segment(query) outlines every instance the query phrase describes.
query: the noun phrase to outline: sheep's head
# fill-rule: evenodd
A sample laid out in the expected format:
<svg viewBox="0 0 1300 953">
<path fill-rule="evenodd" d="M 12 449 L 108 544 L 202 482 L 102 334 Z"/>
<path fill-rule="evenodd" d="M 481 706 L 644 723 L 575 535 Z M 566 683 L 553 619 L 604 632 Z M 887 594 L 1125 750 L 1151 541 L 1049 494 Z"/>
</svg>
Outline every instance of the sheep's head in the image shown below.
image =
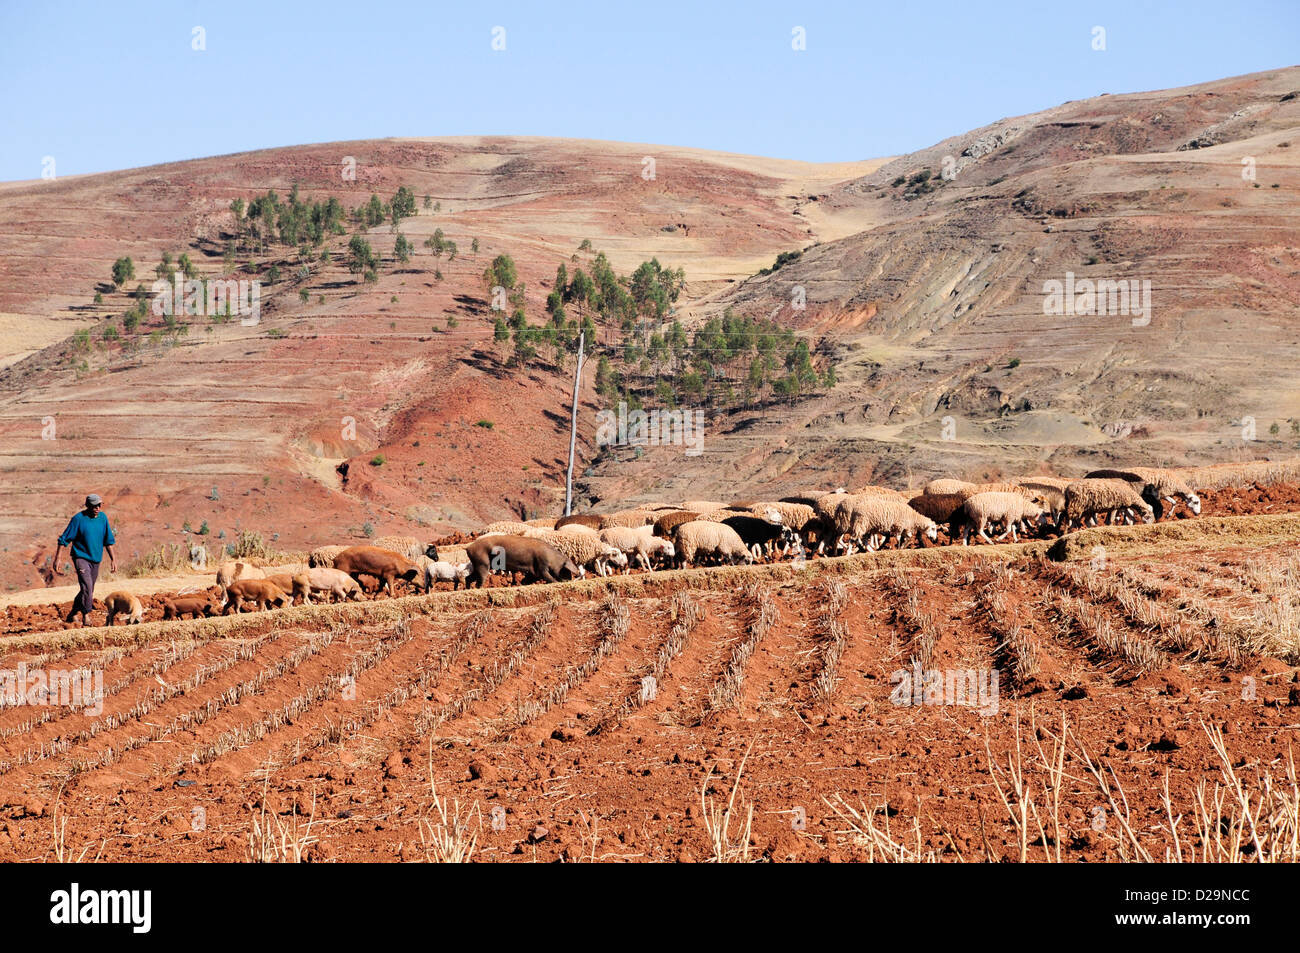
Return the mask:
<svg viewBox="0 0 1300 953">
<path fill-rule="evenodd" d="M 585 568 L 577 565 L 570 559 L 566 558 L 557 575 L 571 579 L 584 579 L 586 574 Z"/>
<path fill-rule="evenodd" d="M 773 508 L 765 508 L 761 514 L 761 518 L 770 523 L 777 524 L 783 524 L 783 519 L 781 513 L 777 510 Z"/>
<path fill-rule="evenodd" d="M 435 562 L 439 560 L 438 552 L 436 546 L 432 542 L 425 547 L 424 555 Z"/>
<path fill-rule="evenodd" d="M 627 566 L 628 562 L 627 554 L 613 547 L 607 547 L 607 551 L 605 555 L 609 563 L 619 568 L 623 568 Z"/>
<path fill-rule="evenodd" d="M 936 523 L 932 521 L 928 521 L 928 524 L 925 528 L 925 536 L 932 542 L 936 542 L 938 538 L 938 527 Z"/>
<path fill-rule="evenodd" d="M 1195 515 L 1199 515 L 1201 512 L 1201 501 L 1198 495 L 1194 492 L 1187 495 L 1187 503 L 1191 511 Z"/>
</svg>

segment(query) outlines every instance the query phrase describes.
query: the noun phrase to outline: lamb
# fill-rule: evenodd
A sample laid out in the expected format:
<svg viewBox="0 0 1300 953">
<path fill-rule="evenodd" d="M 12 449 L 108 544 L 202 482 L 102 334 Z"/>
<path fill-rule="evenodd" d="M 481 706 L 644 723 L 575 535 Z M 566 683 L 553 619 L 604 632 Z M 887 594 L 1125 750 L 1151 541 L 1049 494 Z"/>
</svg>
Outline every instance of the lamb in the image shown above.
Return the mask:
<svg viewBox="0 0 1300 953">
<path fill-rule="evenodd" d="M 602 517 L 598 514 L 588 513 L 574 514 L 560 518 L 556 521 L 554 527 L 557 531 L 569 525 L 583 525 L 596 530 L 600 529 Z"/>
<path fill-rule="evenodd" d="M 308 570 L 307 574 L 311 591 L 318 594 L 327 593 L 336 601 L 358 600 L 362 599 L 363 591 L 357 580 L 341 570 L 331 567 L 315 567 Z"/>
<path fill-rule="evenodd" d="M 263 570 L 244 561 L 228 561 L 219 566 L 216 576 L 216 584 L 224 591 L 229 588 L 230 584 L 237 579 L 264 579 L 266 574 Z"/>
<path fill-rule="evenodd" d="M 673 540 L 679 563 L 688 567 L 700 558 L 714 557 L 720 561 L 752 563 L 754 556 L 734 528 L 723 523 L 696 520 L 680 524 L 675 527 Z"/>
<path fill-rule="evenodd" d="M 1122 479 L 1086 478 L 1071 483 L 1065 490 L 1066 506 L 1064 532 L 1075 526 L 1082 527 L 1090 518 L 1094 522 L 1099 515 L 1131 510 L 1136 513 L 1142 513 L 1144 522 L 1154 522 L 1154 508 L 1143 499 L 1133 483 Z"/>
<path fill-rule="evenodd" d="M 675 510 L 666 513 L 657 518 L 653 526 L 653 535 L 664 538 L 671 538 L 673 529 L 679 524 L 699 519 L 701 514 L 693 511 Z"/>
<path fill-rule="evenodd" d="M 975 494 L 967 498 L 954 513 L 950 521 L 950 536 L 955 540 L 958 533 L 962 534 L 962 545 L 968 545 L 973 529 L 983 541 L 993 543 L 986 530 L 993 526 L 1004 527 L 997 540 L 1002 540 L 1010 533 L 1018 543 L 1018 529 L 1023 528 L 1027 531 L 1029 524 L 1039 525 L 1047 517 L 1043 509 L 1020 493 L 1004 491 L 994 491 Z"/>
<path fill-rule="evenodd" d="M 594 537 L 579 533 L 538 531 L 529 535 L 544 542 L 561 553 L 576 565 L 583 568 L 591 567 L 601 576 L 608 575 L 608 566 L 613 565 L 623 569 L 627 564 L 627 557 L 623 552 L 601 540 L 600 536 Z"/>
<path fill-rule="evenodd" d="M 277 586 L 265 579 L 244 578 L 233 581 L 225 591 L 223 602 L 223 615 L 228 615 L 232 611 L 243 612 L 241 602 L 248 601 L 256 603 L 257 609 L 262 612 L 272 605 L 283 607 L 291 604 L 291 597 Z"/>
<path fill-rule="evenodd" d="M 303 571 L 294 572 L 288 571 L 275 573 L 267 574 L 265 578 L 286 592 L 290 593 L 292 602 L 296 602 L 300 597 L 303 604 L 311 605 L 310 595 L 311 589 L 309 575 Z"/>
<path fill-rule="evenodd" d="M 363 574 L 373 576 L 382 582 L 381 590 L 386 590 L 390 596 L 395 594 L 394 589 L 397 578 L 401 578 L 416 586 L 421 573 L 418 565 L 399 554 L 373 546 L 353 546 L 334 558 L 334 568 L 340 569 L 361 583 L 357 577 Z"/>
<path fill-rule="evenodd" d="M 206 596 L 201 598 L 180 598 L 163 600 L 163 621 L 183 618 L 186 614 L 197 620 L 200 616 L 209 617 L 215 615 L 217 610 Z"/>
<path fill-rule="evenodd" d="M 661 557 L 670 562 L 675 556 L 675 549 L 672 542 L 654 534 L 655 527 L 611 527 L 599 532 L 601 541 L 619 550 L 629 559 L 624 567 L 625 574 L 629 572 L 633 562 L 648 571 L 652 569 L 652 562 L 655 557 Z"/>
<path fill-rule="evenodd" d="M 502 534 L 479 537 L 466 548 L 472 568 L 469 580 L 477 587 L 485 586 L 494 568 L 508 573 L 521 572 L 528 581 L 558 582 L 565 578 L 579 578 L 581 570 L 576 564 L 543 540 Z M 584 538 L 569 534 L 574 539 Z"/>
<path fill-rule="evenodd" d="M 309 553 L 308 562 L 309 567 L 333 568 L 333 559 L 349 547 L 342 545 L 331 545 L 316 548 Z"/>
<path fill-rule="evenodd" d="M 470 572 L 470 565 L 468 561 L 458 564 L 442 561 L 430 561 L 424 565 L 424 587 L 426 592 L 432 590 L 434 583 L 450 581 L 453 585 L 453 591 L 458 589 L 461 582 L 467 580 Z"/>
<path fill-rule="evenodd" d="M 653 523 L 658 514 L 648 510 L 635 509 L 616 512 L 602 517 L 598 529 L 603 529 L 613 527 L 634 527 Z"/>
<path fill-rule="evenodd" d="M 107 611 L 106 626 L 113 626 L 115 618 L 119 615 L 127 615 L 126 624 L 141 624 L 144 610 L 140 599 L 134 594 L 124 591 L 113 591 L 104 600 L 104 606 Z"/>
</svg>

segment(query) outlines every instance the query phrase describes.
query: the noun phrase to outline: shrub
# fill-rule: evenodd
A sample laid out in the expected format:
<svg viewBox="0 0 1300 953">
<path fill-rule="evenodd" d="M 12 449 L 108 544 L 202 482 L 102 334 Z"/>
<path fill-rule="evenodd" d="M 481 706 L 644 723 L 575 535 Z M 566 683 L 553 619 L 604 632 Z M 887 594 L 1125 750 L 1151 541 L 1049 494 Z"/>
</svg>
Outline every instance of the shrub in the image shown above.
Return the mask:
<svg viewBox="0 0 1300 953">
<path fill-rule="evenodd" d="M 383 454 L 376 454 L 370 461 L 370 465 L 378 467 L 384 465 L 386 461 L 386 459 Z"/>
<path fill-rule="evenodd" d="M 476 422 L 476 426 L 490 430 L 494 428 L 494 422 L 485 419 L 481 419 Z"/>
<path fill-rule="evenodd" d="M 133 278 L 135 274 L 133 262 L 130 257 L 123 257 L 116 260 L 112 268 L 112 279 L 115 286 L 120 288 L 125 282 Z"/>
</svg>

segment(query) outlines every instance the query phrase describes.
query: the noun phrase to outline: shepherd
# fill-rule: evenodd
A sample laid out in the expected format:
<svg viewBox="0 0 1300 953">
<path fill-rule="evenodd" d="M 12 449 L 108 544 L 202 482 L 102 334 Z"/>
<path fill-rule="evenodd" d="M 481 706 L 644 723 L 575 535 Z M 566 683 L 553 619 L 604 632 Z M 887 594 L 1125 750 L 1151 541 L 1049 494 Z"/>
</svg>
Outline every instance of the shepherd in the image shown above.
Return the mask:
<svg viewBox="0 0 1300 953">
<path fill-rule="evenodd" d="M 55 571 L 61 575 L 60 556 L 63 547 L 68 544 L 79 583 L 79 592 L 65 620 L 68 624 L 74 622 L 74 616 L 80 613 L 82 627 L 88 626 L 88 615 L 94 606 L 94 589 L 103 555 L 107 551 L 112 572 L 116 573 L 116 563 L 112 547 L 116 541 L 107 517 L 102 511 L 102 498 L 92 493 L 86 497 L 84 510 L 73 515 L 66 529 L 58 539 L 54 559 Z"/>
</svg>

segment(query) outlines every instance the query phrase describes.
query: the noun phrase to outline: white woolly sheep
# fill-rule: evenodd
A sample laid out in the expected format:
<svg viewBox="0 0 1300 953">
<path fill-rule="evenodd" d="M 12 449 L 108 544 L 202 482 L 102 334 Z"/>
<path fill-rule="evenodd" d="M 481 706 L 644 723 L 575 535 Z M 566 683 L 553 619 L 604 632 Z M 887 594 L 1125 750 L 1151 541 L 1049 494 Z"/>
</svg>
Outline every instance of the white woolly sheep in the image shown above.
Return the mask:
<svg viewBox="0 0 1300 953">
<path fill-rule="evenodd" d="M 529 531 L 536 529 L 523 522 L 512 520 L 503 520 L 490 523 L 479 532 L 478 536 L 497 534 L 522 536 L 528 535 Z"/>
<path fill-rule="evenodd" d="M 890 536 L 894 537 L 897 546 L 901 547 L 913 536 L 927 535 L 932 541 L 937 540 L 937 526 L 934 521 L 913 509 L 908 503 L 886 496 L 870 494 L 864 496 L 850 496 L 837 507 L 833 528 L 839 535 L 848 537 L 848 552 L 852 554 L 854 545 L 861 545 L 868 551 L 876 550 Z"/>
<path fill-rule="evenodd" d="M 543 541 L 555 549 L 581 568 L 593 568 L 600 576 L 607 576 L 610 566 L 621 568 L 627 566 L 627 556 L 616 548 L 607 544 L 599 538 L 577 533 L 568 533 L 561 531 L 535 531 L 530 535 Z"/>
<path fill-rule="evenodd" d="M 1154 519 L 1158 520 L 1165 514 L 1165 504 L 1168 503 L 1170 513 L 1182 501 L 1195 516 L 1201 513 L 1201 501 L 1191 486 L 1173 471 L 1160 468 L 1132 467 L 1125 470 L 1099 470 L 1088 474 L 1086 478 L 1117 478 L 1141 484 L 1140 492 L 1144 500 L 1153 506 Z"/>
<path fill-rule="evenodd" d="M 342 545 L 330 545 L 316 548 L 309 553 L 308 563 L 309 567 L 318 568 L 333 568 L 333 561 L 335 557 L 350 547 Z"/>
<path fill-rule="evenodd" d="M 412 561 L 425 554 L 426 546 L 413 536 L 381 536 L 371 540 L 370 545 L 397 553 Z"/>
<path fill-rule="evenodd" d="M 678 509 L 700 513 L 706 513 L 718 509 L 727 508 L 728 504 L 719 501 L 697 500 L 684 502 Z"/>
<path fill-rule="evenodd" d="M 599 529 L 604 529 L 614 527 L 633 527 L 652 524 L 659 514 L 650 510 L 636 509 L 620 511 L 602 516 Z"/>
<path fill-rule="evenodd" d="M 736 531 L 723 523 L 700 521 L 691 521 L 675 526 L 673 540 L 680 564 L 688 566 L 703 558 L 715 558 L 720 561 L 753 563 L 754 557 Z"/>
<path fill-rule="evenodd" d="M 557 532 L 564 532 L 592 536 L 599 536 L 599 531 L 589 526 L 579 523 L 570 523 L 560 528 Z"/>
<path fill-rule="evenodd" d="M 675 557 L 675 548 L 670 540 L 653 535 L 654 525 L 643 527 L 611 527 L 600 531 L 599 538 L 605 543 L 617 549 L 628 557 L 628 563 L 624 568 L 625 574 L 630 571 L 633 563 L 647 570 L 653 569 L 652 558 L 658 556 L 670 561 Z"/>
<path fill-rule="evenodd" d="M 1129 510 L 1142 514 L 1143 522 L 1154 522 L 1154 514 L 1152 506 L 1144 500 L 1134 484 L 1123 479 L 1105 478 L 1086 478 L 1071 483 L 1065 490 L 1066 508 L 1064 530 L 1083 526 L 1090 521 L 1093 526 L 1099 516 L 1110 515 L 1113 520 L 1118 513 Z"/>
<path fill-rule="evenodd" d="M 949 478 L 940 478 L 926 483 L 922 489 L 922 495 L 942 495 L 952 493 L 960 493 L 976 485 L 968 481 Z"/>
<path fill-rule="evenodd" d="M 993 543 L 986 530 L 992 527 L 1001 527 L 1002 531 L 997 540 L 1002 540 L 1009 534 L 1018 542 L 1018 530 L 1041 524 L 1046 514 L 1040 506 L 1020 493 L 1005 491 L 992 491 L 971 495 L 954 513 L 950 524 L 953 535 L 960 529 L 963 545 L 968 545 L 973 529 L 983 541 Z"/>
</svg>

